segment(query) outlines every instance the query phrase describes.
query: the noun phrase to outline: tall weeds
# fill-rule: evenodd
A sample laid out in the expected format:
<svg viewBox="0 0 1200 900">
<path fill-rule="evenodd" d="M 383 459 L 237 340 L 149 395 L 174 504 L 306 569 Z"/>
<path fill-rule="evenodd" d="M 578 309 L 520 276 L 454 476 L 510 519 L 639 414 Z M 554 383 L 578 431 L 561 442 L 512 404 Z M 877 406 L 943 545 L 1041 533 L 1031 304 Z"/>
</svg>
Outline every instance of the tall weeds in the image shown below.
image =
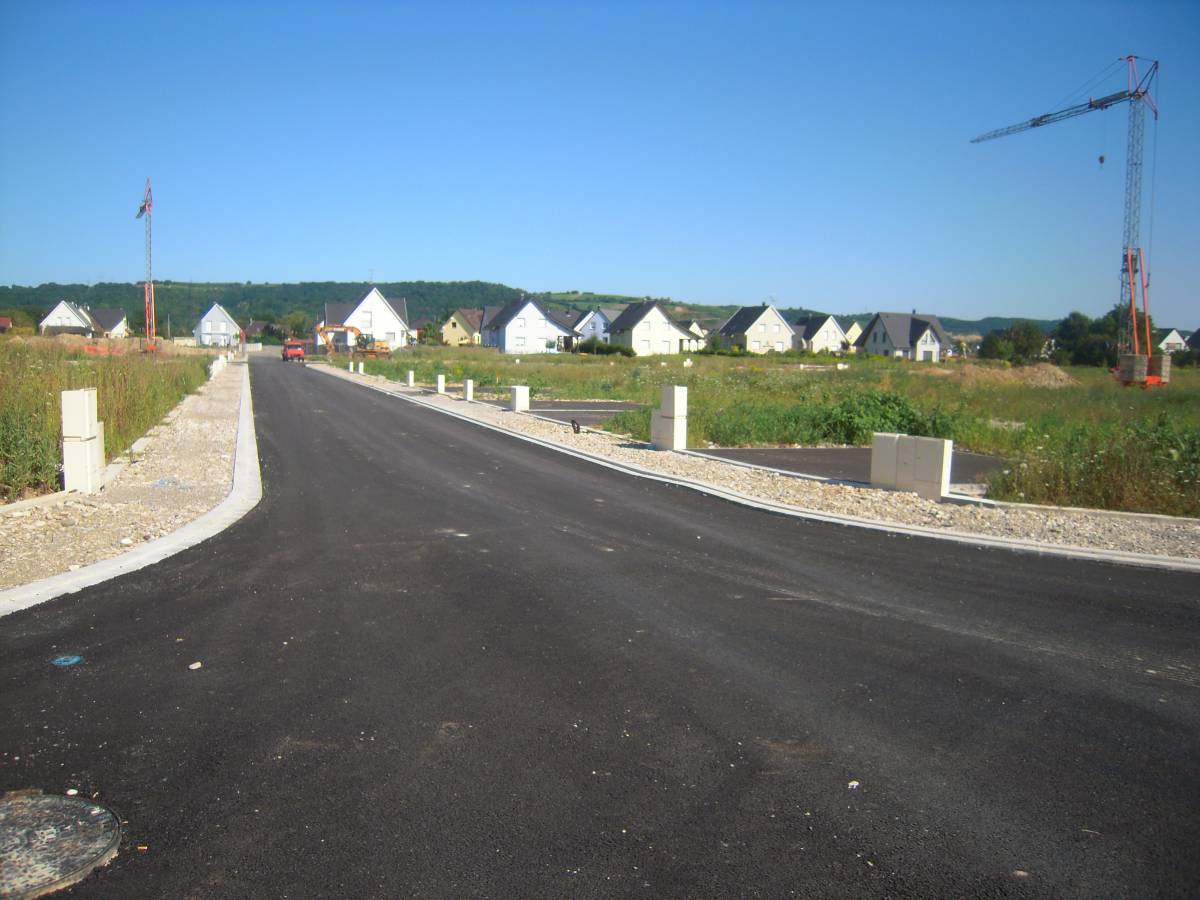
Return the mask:
<svg viewBox="0 0 1200 900">
<path fill-rule="evenodd" d="M 97 387 L 98 415 L 105 425 L 105 451 L 108 458 L 123 452 L 187 394 L 204 384 L 208 359 L 202 356 L 159 357 L 139 354 L 93 357 L 51 341 L 12 339 L 0 339 L 0 496 L 9 501 L 26 493 L 59 489 L 61 425 L 60 391 L 88 387 Z"/>
</svg>

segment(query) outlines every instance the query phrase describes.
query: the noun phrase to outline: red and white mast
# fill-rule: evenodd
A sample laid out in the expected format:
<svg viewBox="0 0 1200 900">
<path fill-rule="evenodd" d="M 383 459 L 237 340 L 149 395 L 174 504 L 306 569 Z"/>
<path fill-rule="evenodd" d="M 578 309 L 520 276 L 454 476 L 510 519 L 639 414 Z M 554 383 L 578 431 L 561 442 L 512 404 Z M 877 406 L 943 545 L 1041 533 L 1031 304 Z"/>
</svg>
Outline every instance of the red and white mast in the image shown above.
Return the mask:
<svg viewBox="0 0 1200 900">
<path fill-rule="evenodd" d="M 136 218 L 145 218 L 145 261 L 146 265 L 144 286 L 146 323 L 145 332 L 149 350 L 153 348 L 155 337 L 155 312 L 154 289 L 152 274 L 152 208 L 153 204 L 150 178 L 147 176 L 144 198 L 140 206 Z"/>
</svg>

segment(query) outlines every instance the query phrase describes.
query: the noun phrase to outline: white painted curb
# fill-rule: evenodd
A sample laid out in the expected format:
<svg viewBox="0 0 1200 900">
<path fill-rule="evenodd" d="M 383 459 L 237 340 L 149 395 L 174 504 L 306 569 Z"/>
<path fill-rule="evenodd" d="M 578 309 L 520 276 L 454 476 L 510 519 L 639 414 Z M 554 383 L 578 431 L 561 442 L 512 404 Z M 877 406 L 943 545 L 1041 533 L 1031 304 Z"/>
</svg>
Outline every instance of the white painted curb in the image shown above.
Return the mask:
<svg viewBox="0 0 1200 900">
<path fill-rule="evenodd" d="M 1200 560 L 1129 552 L 1037 543 L 1010 538 L 887 522 L 775 503 L 752 497 L 712 484 L 666 475 L 634 465 L 618 462 L 487 423 L 411 396 L 368 383 L 354 381 L 358 385 L 512 437 L 642 478 L 689 488 L 742 505 L 792 517 L 891 533 L 924 537 L 971 545 L 1052 556 L 1180 571 L 1200 572 Z M 338 372 L 325 373 L 339 378 Z"/>
<path fill-rule="evenodd" d="M 97 562 L 76 571 L 64 573 L 0 592 L 0 617 L 149 566 L 216 535 L 240 519 L 258 504 L 263 494 L 253 414 L 248 364 L 243 371 L 232 489 L 217 506 L 171 534 L 138 546 L 119 556 Z"/>
</svg>

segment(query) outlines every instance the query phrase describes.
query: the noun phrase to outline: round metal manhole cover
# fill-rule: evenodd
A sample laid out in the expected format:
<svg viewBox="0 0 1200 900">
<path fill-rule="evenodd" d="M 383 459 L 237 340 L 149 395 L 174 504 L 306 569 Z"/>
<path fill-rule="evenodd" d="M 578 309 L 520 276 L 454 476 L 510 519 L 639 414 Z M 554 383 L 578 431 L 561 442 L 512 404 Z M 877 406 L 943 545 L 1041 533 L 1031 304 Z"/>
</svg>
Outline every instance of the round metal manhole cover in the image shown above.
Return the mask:
<svg viewBox="0 0 1200 900">
<path fill-rule="evenodd" d="M 110 810 L 89 801 L 32 792 L 14 792 L 0 797 L 0 898 L 33 898 L 64 888 L 81 880 L 95 868 L 104 865 L 116 855 L 120 838 L 120 821 Z"/>
</svg>

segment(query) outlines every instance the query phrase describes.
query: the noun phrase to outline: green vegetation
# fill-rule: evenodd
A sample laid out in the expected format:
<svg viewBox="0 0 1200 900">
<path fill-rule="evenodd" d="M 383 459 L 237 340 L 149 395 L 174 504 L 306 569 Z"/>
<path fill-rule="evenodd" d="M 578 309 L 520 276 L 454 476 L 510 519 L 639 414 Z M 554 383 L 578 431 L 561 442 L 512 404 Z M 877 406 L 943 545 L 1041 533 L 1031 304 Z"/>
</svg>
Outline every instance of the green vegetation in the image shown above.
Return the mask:
<svg viewBox="0 0 1200 900">
<path fill-rule="evenodd" d="M 202 355 L 172 356 L 87 356 L 80 348 L 37 339 L 0 338 L 0 497 L 11 501 L 26 493 L 58 490 L 61 434 L 60 391 L 96 386 L 99 418 L 105 423 L 105 449 L 107 458 L 122 453 L 186 395 L 205 383 L 208 358 Z"/>
<path fill-rule="evenodd" d="M 367 361 L 367 370 L 401 380 L 410 368 L 427 384 L 441 372 L 451 384 L 472 377 L 478 393 L 506 393 L 508 384 L 528 384 L 535 397 L 550 399 L 625 399 L 655 405 L 664 382 L 690 386 L 689 442 L 728 446 L 774 444 L 865 444 L 876 429 L 952 438 L 960 449 L 1002 456 L 1011 463 L 991 484 L 991 495 L 1003 499 L 1200 516 L 1200 479 L 1195 462 L 1200 444 L 1200 369 L 1179 370 L 1165 389 L 1123 388 L 1105 370 L 1092 367 L 1058 368 L 1045 364 L 1017 369 L 1006 364 L 949 363 L 936 366 L 879 358 L 849 357 L 847 370 L 837 371 L 828 358 L 787 354 L 758 357 L 693 356 L 694 366 L 684 367 L 682 357 L 637 358 L 554 355 L 506 356 L 478 348 L 427 348 L 386 360 Z M 648 439 L 650 412 L 646 409 L 618 414 L 607 425 L 613 430 Z"/>
</svg>

